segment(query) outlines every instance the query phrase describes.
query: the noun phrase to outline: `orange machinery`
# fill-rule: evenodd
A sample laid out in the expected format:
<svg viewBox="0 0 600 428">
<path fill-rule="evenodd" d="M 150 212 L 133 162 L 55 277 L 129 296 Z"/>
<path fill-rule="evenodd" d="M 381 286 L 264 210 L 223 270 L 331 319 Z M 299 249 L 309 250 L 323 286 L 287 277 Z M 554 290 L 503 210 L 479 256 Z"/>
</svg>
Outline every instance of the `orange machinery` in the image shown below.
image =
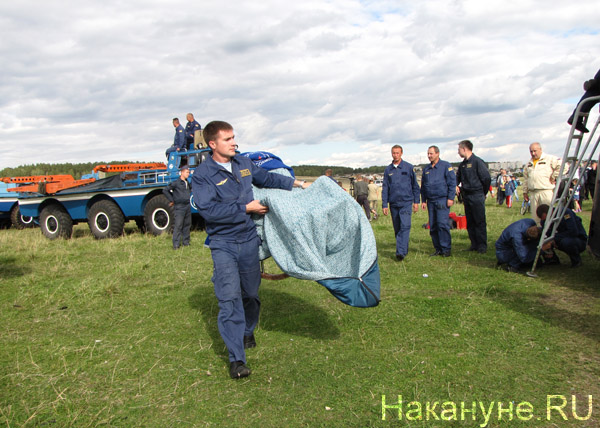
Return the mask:
<svg viewBox="0 0 600 428">
<path fill-rule="evenodd" d="M 52 194 L 65 189 L 81 186 L 96 181 L 95 178 L 82 179 L 76 180 L 70 175 L 41 175 L 37 176 L 9 177 L 0 178 L 0 181 L 7 183 L 16 183 L 21 185 L 7 190 L 11 192 L 32 192 L 37 193 Z M 166 169 L 166 165 L 162 163 L 131 163 L 129 164 L 97 165 L 93 170 L 94 173 L 101 172 L 121 172 L 136 171 L 148 169 L 153 169 L 157 170 Z"/>
</svg>

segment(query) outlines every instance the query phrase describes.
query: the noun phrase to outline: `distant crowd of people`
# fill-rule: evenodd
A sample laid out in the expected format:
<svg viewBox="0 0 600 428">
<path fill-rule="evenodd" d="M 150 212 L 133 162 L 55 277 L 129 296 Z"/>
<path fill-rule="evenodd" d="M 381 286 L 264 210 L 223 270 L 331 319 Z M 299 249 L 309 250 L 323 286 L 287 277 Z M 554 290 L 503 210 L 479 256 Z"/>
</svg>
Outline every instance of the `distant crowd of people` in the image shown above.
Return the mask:
<svg viewBox="0 0 600 428">
<path fill-rule="evenodd" d="M 473 153 L 473 143 L 467 139 L 458 143 L 458 154 L 463 160 L 456 170 L 447 162 L 441 159 L 438 146 L 429 146 L 427 153 L 430 164 L 423 169 L 420 185 L 412 165 L 402 159 L 403 151 L 402 146 L 394 145 L 391 150 L 392 163 L 385 168 L 381 195 L 383 214 L 391 216 L 396 242 L 395 258 L 399 261 L 404 260 L 409 251 L 409 246 L 412 214 L 420 208 L 428 211 L 429 220 L 428 227 L 434 250 L 431 256 L 450 257 L 452 248 L 449 217 L 456 195 L 464 206 L 470 246 L 463 251 L 474 251 L 482 254 L 487 252 L 487 228 L 485 206 L 487 194 L 493 192 L 491 177 L 486 163 Z M 522 182 L 502 168 L 496 179 L 496 202 L 512 208 L 513 198 L 518 199 L 517 187 L 523 187 L 523 200 L 530 204 L 532 217 L 520 220 L 508 226 L 496 241 L 495 246 L 498 265 L 513 273 L 531 266 L 535 258 L 561 166 L 561 160 L 555 156 L 544 153 L 540 143 L 536 142 L 528 146 L 531 158 L 524 168 Z M 539 263 L 556 264 L 560 261 L 554 250 L 561 250 L 569 256 L 573 268 L 581 265 L 581 253 L 585 250 L 587 235 L 576 212 L 580 211 L 579 198 L 593 195 L 596 176 L 597 162 L 593 161 L 582 171 L 581 180 L 572 180 L 572 207 L 566 207 L 552 240 L 544 244 Z M 369 189 L 362 177 L 358 176 L 354 184 L 354 195 L 369 219 L 374 207 L 368 202 Z"/>
</svg>

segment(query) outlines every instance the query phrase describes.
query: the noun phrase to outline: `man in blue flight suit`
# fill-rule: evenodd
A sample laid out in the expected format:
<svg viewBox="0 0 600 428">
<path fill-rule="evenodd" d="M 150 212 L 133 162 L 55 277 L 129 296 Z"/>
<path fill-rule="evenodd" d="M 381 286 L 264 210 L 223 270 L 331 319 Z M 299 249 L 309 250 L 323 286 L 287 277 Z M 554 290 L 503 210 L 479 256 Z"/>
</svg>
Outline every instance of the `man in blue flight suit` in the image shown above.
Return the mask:
<svg viewBox="0 0 600 428">
<path fill-rule="evenodd" d="M 183 127 L 180 123 L 178 118 L 173 118 L 173 125 L 175 128 L 175 132 L 174 141 L 173 145 L 166 150 L 166 157 L 168 158 L 170 153 L 177 151 L 177 152 L 186 150 L 186 146 L 185 131 Z"/>
<path fill-rule="evenodd" d="M 188 113 L 186 117 L 188 122 L 187 123 L 185 129 L 186 145 L 188 150 L 194 150 L 194 140 L 195 132 L 202 129 L 200 125 L 194 118 L 193 113 Z"/>
<path fill-rule="evenodd" d="M 488 192 L 491 182 L 491 178 L 486 164 L 482 159 L 473 154 L 473 145 L 471 141 L 467 140 L 462 140 L 458 146 L 458 155 L 464 159 L 459 166 L 456 178 L 457 184 L 457 193 L 462 194 L 467 224 L 467 228 L 468 234 L 471 244 L 467 251 L 476 251 L 482 254 L 487 251 L 487 237 L 485 205 L 486 196 Z"/>
<path fill-rule="evenodd" d="M 560 221 L 554 236 L 554 240 L 550 242 L 551 246 L 556 248 L 561 251 L 565 252 L 570 258 L 571 262 L 571 267 L 578 267 L 582 265 L 582 262 L 580 254 L 585 251 L 587 243 L 588 237 L 582 224 L 582 220 L 572 210 L 567 207 L 563 216 Z M 541 220 L 542 227 L 544 225 L 549 209 L 548 204 L 543 204 L 537 207 L 536 214 Z"/>
<path fill-rule="evenodd" d="M 535 220 L 528 218 L 516 221 L 505 228 L 501 235 L 495 243 L 497 262 L 498 266 L 507 264 L 506 270 L 510 272 L 517 272 L 521 269 L 526 268 L 532 264 L 535 258 L 538 244 L 541 233 L 541 228 L 537 227 Z"/>
<path fill-rule="evenodd" d="M 246 365 L 245 349 L 257 346 L 253 333 L 258 321 L 260 305 L 258 290 L 261 279 L 258 248 L 260 244 L 252 214 L 265 215 L 269 209 L 253 197 L 252 186 L 291 190 L 293 186 L 307 188 L 307 183 L 278 174 L 272 174 L 257 166 L 247 157 L 235 154 L 237 146 L 232 126 L 222 120 L 208 123 L 203 131 L 204 138 L 213 153 L 196 168 L 192 178 L 192 192 L 199 212 L 205 221 L 213 262 L 213 280 L 215 293 L 219 303 L 218 325 L 220 333 L 229 351 L 230 377 L 236 379 L 249 376 L 251 372 Z"/>
<path fill-rule="evenodd" d="M 396 259 L 401 262 L 408 253 L 409 239 L 412 213 L 417 211 L 420 200 L 420 191 L 414 171 L 413 165 L 407 162 L 402 160 L 403 148 L 399 145 L 394 145 L 391 150 L 393 162 L 387 166 L 384 172 L 382 191 L 382 203 L 383 213 L 386 217 L 390 212 L 392 219 L 396 241 Z"/>
<path fill-rule="evenodd" d="M 428 158 L 431 163 L 423 169 L 421 184 L 421 192 L 422 210 L 427 209 L 429 216 L 430 235 L 435 249 L 431 256 L 439 256 L 449 257 L 451 254 L 451 240 L 449 220 L 450 207 L 454 204 L 454 200 L 456 192 L 456 178 L 453 167 L 446 161 L 440 160 L 439 149 L 437 146 L 429 146 L 427 154 Z"/>
<path fill-rule="evenodd" d="M 190 174 L 189 167 L 185 165 L 180 168 L 180 175 L 179 179 L 172 181 L 168 186 L 163 189 L 163 193 L 169 201 L 169 205 L 174 207 L 174 223 L 172 240 L 174 249 L 178 249 L 180 245 L 189 246 L 190 240 L 191 219 L 190 190 L 190 186 L 187 180 Z"/>
</svg>

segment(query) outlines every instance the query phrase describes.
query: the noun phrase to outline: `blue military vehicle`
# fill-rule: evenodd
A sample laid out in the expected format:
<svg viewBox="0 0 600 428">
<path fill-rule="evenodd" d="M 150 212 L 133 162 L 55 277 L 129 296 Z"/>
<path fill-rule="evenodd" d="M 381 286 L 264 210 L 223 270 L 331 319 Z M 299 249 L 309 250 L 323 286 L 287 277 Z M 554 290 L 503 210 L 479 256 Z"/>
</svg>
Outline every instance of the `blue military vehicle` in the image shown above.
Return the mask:
<svg viewBox="0 0 600 428">
<path fill-rule="evenodd" d="M 58 190 L 49 185 L 38 187 L 37 191 L 19 192 L 18 198 L 21 214 L 32 217 L 40 226 L 42 232 L 48 239 L 71 238 L 74 223 L 87 222 L 92 233 L 98 239 L 117 237 L 123 235 L 125 221 L 134 220 L 140 230 L 157 235 L 173 230 L 173 210 L 162 190 L 173 180 L 179 179 L 179 166 L 186 162 L 192 172 L 203 157 L 207 155 L 208 149 L 183 152 L 170 153 L 167 165 L 154 163 L 152 168 L 145 168 L 146 164 L 104 165 L 96 167 L 92 175 L 83 177 L 65 188 Z M 195 227 L 203 227 L 203 222 L 190 199 L 192 207 L 192 218 Z M 120 172 L 116 175 L 100 178 L 100 172 Z"/>
<path fill-rule="evenodd" d="M 17 187 L 17 184 L 0 181 L 0 229 L 9 228 L 11 225 L 18 229 L 22 229 L 35 226 L 34 219 L 30 217 L 22 216 L 19 209 L 17 194 L 7 190 Z"/>
</svg>

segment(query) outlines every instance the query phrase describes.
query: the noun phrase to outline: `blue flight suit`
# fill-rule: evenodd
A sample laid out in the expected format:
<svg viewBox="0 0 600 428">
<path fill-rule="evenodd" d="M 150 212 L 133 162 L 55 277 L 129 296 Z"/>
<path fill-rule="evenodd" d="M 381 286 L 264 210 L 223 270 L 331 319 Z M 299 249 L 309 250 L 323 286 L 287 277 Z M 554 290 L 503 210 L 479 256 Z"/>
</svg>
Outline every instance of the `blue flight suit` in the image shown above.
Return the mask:
<svg viewBox="0 0 600 428">
<path fill-rule="evenodd" d="M 173 145 L 166 150 L 166 155 L 168 159 L 169 154 L 179 149 L 179 151 L 186 150 L 186 146 L 185 131 L 181 124 L 175 128 L 175 132 Z"/>
<path fill-rule="evenodd" d="M 453 167 L 447 162 L 440 159 L 433 167 L 430 163 L 423 170 L 421 184 L 421 200 L 427 203 L 429 217 L 430 235 L 436 252 L 443 254 L 449 254 L 451 250 L 451 239 L 449 221 L 450 208 L 447 204 L 447 200 L 454 200 L 456 192 L 456 177 Z"/>
<path fill-rule="evenodd" d="M 185 129 L 186 145 L 188 150 L 193 150 L 194 146 L 194 136 L 195 132 L 200 130 L 202 129 L 199 123 L 195 120 L 192 122 L 187 122 Z"/>
<path fill-rule="evenodd" d="M 396 166 L 392 163 L 385 168 L 382 189 L 382 208 L 387 208 L 389 203 L 390 212 L 396 239 L 396 256 L 405 257 L 408 252 L 409 240 L 413 208 L 413 204 L 418 204 L 420 201 L 420 189 L 414 171 L 413 165 L 403 160 Z"/>
<path fill-rule="evenodd" d="M 293 178 L 277 174 L 272 174 L 257 166 L 247 157 L 237 155 L 231 160 L 232 173 L 209 157 L 196 168 L 192 177 L 192 189 L 194 200 L 200 214 L 205 220 L 207 233 L 210 239 L 210 246 L 214 269 L 212 279 L 216 296 L 219 302 L 218 329 L 228 349 L 230 362 L 239 361 L 246 363 L 246 358 L 243 341 L 244 337 L 252 335 L 259 318 L 260 302 L 258 293 L 261 277 L 258 248 L 260 243 L 255 224 L 250 214 L 246 213 L 246 205 L 254 199 L 252 186 L 291 190 L 294 182 Z"/>
<path fill-rule="evenodd" d="M 582 224 L 582 220 L 571 209 L 567 208 L 557 228 L 554 238 L 557 248 L 569 255 L 572 265 L 577 265 L 581 263 L 581 258 L 580 253 L 584 252 L 586 247 L 588 237 Z M 542 227 L 544 223 L 542 220 Z"/>
<path fill-rule="evenodd" d="M 538 240 L 528 240 L 526 236 L 526 232 L 529 227 L 536 226 L 536 221 L 530 218 L 525 218 L 515 222 L 506 227 L 498 239 L 495 244 L 497 261 L 500 265 L 506 263 L 510 266 L 516 268 L 524 267 L 533 263 L 537 250 L 538 244 Z"/>
</svg>

